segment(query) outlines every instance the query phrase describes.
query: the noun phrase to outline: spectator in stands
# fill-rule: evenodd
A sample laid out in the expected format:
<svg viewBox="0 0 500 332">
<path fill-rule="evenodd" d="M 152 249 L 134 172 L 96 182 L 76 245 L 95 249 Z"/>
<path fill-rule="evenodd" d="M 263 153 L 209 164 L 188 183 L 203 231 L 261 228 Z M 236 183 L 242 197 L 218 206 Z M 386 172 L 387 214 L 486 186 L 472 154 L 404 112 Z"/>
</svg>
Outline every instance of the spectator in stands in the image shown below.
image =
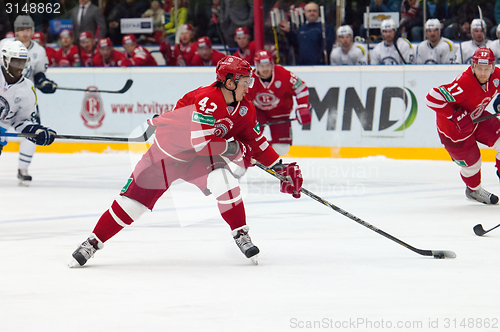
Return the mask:
<svg viewBox="0 0 500 332">
<path fill-rule="evenodd" d="M 71 17 L 73 29 L 75 33 L 75 37 L 78 37 L 82 32 L 89 31 L 94 35 L 96 35 L 100 38 L 105 38 L 107 31 L 105 19 L 100 8 L 96 5 L 92 4 L 90 0 L 79 0 L 79 5 L 74 7 L 71 13 Z M 74 44 L 78 42 L 78 40 L 74 40 Z"/>
<path fill-rule="evenodd" d="M 407 39 L 400 37 L 395 40 L 396 28 L 396 23 L 391 19 L 387 19 L 382 21 L 380 28 L 382 35 L 383 41 L 376 45 L 370 53 L 370 60 L 372 65 L 385 65 L 408 64 L 413 63 L 415 55 L 413 46 Z"/>
<path fill-rule="evenodd" d="M 484 20 L 478 19 L 474 19 L 470 24 L 470 32 L 473 39 L 460 43 L 460 47 L 457 48 L 457 62 L 465 64 L 471 64 L 473 55 L 478 48 L 490 48 L 491 41 L 487 40 L 486 34 L 487 30 L 486 24 Z"/>
<path fill-rule="evenodd" d="M 500 24 L 500 0 L 497 0 L 495 4 L 494 11 L 494 17 L 496 25 L 491 28 L 490 35 L 492 39 L 496 37 L 499 38 L 498 35 L 498 27 Z"/>
<path fill-rule="evenodd" d="M 345 25 L 341 26 L 337 29 L 337 42 L 340 43 L 340 47 L 333 48 L 330 54 L 330 65 L 367 65 L 367 53 L 363 45 L 353 41 L 353 31 L 349 25 Z"/>
<path fill-rule="evenodd" d="M 95 67 L 117 67 L 121 66 L 126 67 L 133 65 L 131 63 L 124 54 L 118 51 L 113 49 L 113 45 L 110 38 L 104 38 L 99 41 L 98 53 L 94 57 L 93 62 Z"/>
<path fill-rule="evenodd" d="M 476 2 L 470 2 L 467 1 L 455 4 L 451 3 L 448 10 L 452 13 L 450 19 L 444 22 L 443 36 L 449 39 L 462 41 L 469 40 L 472 38 L 470 26 L 470 22 L 474 19 L 479 17 L 478 8 Z M 483 18 L 486 24 L 486 29 L 493 26 L 493 22 L 487 17 L 489 15 L 486 4 L 482 2 L 481 6 L 483 13 Z M 493 13 L 493 10 L 489 11 Z"/>
<path fill-rule="evenodd" d="M 498 25 L 497 26 L 496 35 L 497 39 L 495 40 L 490 41 L 489 46 L 489 47 L 493 52 L 495 56 L 495 61 L 496 63 L 500 63 L 500 24 Z"/>
<path fill-rule="evenodd" d="M 134 35 L 129 34 L 123 37 L 122 44 L 126 52 L 126 56 L 131 63 L 131 66 L 158 66 L 156 61 L 148 50 L 141 46 L 137 44 L 137 41 Z"/>
<path fill-rule="evenodd" d="M 5 37 L 6 38 L 7 33 L 12 31 L 8 14 L 7 14 L 5 5 L 4 1 L 0 1 L 0 40 L 4 38 Z"/>
<path fill-rule="evenodd" d="M 403 0 L 401 4 L 400 17 L 400 23 L 399 23 L 401 34 L 403 37 L 407 38 L 412 41 L 422 41 L 423 39 L 422 31 L 423 23 L 423 15 L 422 6 L 420 6 L 420 0 Z"/>
<path fill-rule="evenodd" d="M 456 63 L 456 53 L 454 43 L 450 40 L 440 35 L 441 31 L 441 22 L 437 19 L 428 19 L 425 25 L 425 30 L 427 39 L 416 46 L 416 64 L 449 64 Z"/>
<path fill-rule="evenodd" d="M 53 67 L 57 66 L 56 53 L 56 52 L 52 47 L 46 46 L 46 40 L 45 36 L 43 32 L 35 32 L 32 37 L 32 40 L 44 47 L 47 55 L 49 67 Z"/>
<path fill-rule="evenodd" d="M 218 62 L 220 60 L 226 56 L 225 54 L 213 49 L 211 42 L 209 38 L 205 36 L 198 39 L 197 42 L 197 52 L 194 56 L 191 63 L 192 66 L 215 66 Z"/>
<path fill-rule="evenodd" d="M 204 36 L 209 37 L 211 41 L 215 44 L 223 44 L 217 27 L 215 23 L 220 15 L 220 0 L 206 0 L 202 1 L 191 1 L 189 5 L 192 5 L 192 10 L 189 11 L 189 16 L 194 23 L 198 38 Z M 216 20 L 212 19 L 215 15 Z"/>
<path fill-rule="evenodd" d="M 188 11 L 185 5 L 183 0 L 173 0 L 173 6 L 170 13 L 170 22 L 165 24 L 165 28 L 167 35 L 167 42 L 170 44 L 175 44 L 175 40 L 178 27 L 179 27 L 187 23 Z"/>
<path fill-rule="evenodd" d="M 57 66 L 62 67 L 80 67 L 80 58 L 78 54 L 78 47 L 72 43 L 74 39 L 72 31 L 65 29 L 59 35 L 59 43 L 61 47 L 56 53 Z"/>
<path fill-rule="evenodd" d="M 149 7 L 148 3 L 144 0 L 123 0 L 115 6 L 110 14 L 108 18 L 108 25 L 109 29 L 108 34 L 114 44 L 119 44 L 122 40 L 123 35 L 121 33 L 120 20 L 124 18 L 140 18 L 141 16 Z"/>
<path fill-rule="evenodd" d="M 305 13 L 306 23 L 300 26 L 297 32 L 291 30 L 286 21 L 282 21 L 280 24 L 280 28 L 285 32 L 290 43 L 291 43 L 298 54 L 296 63 L 299 65 L 310 65 L 327 64 L 328 59 L 325 60 L 324 51 L 324 44 L 326 44 L 326 55 L 330 54 L 334 40 L 334 34 L 328 23 L 325 23 L 326 36 L 326 40 L 323 42 L 322 27 L 319 15 L 319 7 L 315 2 L 310 2 L 305 7 Z"/>
<path fill-rule="evenodd" d="M 153 35 L 144 35 L 145 41 L 146 43 L 150 43 L 159 44 L 162 40 L 164 33 L 164 24 L 165 14 L 161 6 L 161 0 L 153 0 L 151 3 L 151 7 L 142 14 L 142 17 L 145 18 L 151 17 L 153 21 Z"/>
<path fill-rule="evenodd" d="M 399 12 L 401 7 L 401 0 L 371 0 L 369 5 L 370 13 L 383 12 Z M 377 36 L 379 35 L 379 29 L 370 29 L 369 34 L 373 40 L 377 40 Z M 362 23 L 359 30 L 360 37 L 361 35 L 364 39 L 366 37 L 367 33 L 365 26 Z M 363 8 L 363 13 L 365 12 L 365 8 Z"/>
<path fill-rule="evenodd" d="M 168 65 L 177 66 L 190 66 L 192 59 L 196 52 L 197 48 L 196 42 L 194 42 L 194 34 L 193 27 L 189 24 L 185 24 L 179 27 L 180 32 L 179 43 L 175 45 L 172 60 Z"/>
<path fill-rule="evenodd" d="M 93 59 L 96 54 L 96 40 L 93 35 L 90 31 L 86 31 L 81 33 L 79 38 L 80 44 L 80 51 L 81 67 L 93 67 Z"/>
<path fill-rule="evenodd" d="M 243 59 L 250 63 L 253 63 L 255 55 L 255 42 L 251 41 L 251 37 L 249 31 L 246 27 L 240 27 L 235 30 L 234 39 L 238 46 L 238 50 L 233 55 Z"/>
<path fill-rule="evenodd" d="M 246 27 L 249 29 L 254 25 L 254 17 L 253 0 L 220 0 L 220 16 L 219 18 L 221 30 L 225 40 L 229 47 L 236 47 L 237 45 L 233 38 L 235 30 L 239 27 Z"/>
</svg>

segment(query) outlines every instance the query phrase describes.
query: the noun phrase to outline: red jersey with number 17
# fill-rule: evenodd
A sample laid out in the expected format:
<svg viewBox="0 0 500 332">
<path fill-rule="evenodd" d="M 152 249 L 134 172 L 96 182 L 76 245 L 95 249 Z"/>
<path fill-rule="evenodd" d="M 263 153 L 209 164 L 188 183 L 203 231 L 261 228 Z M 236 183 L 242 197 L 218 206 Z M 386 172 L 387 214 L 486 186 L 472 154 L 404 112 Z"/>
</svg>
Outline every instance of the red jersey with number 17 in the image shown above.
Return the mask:
<svg viewBox="0 0 500 332">
<path fill-rule="evenodd" d="M 169 157 L 181 163 L 188 162 L 198 156 L 213 156 L 223 154 L 227 149 L 227 140 L 233 138 L 249 146 L 255 159 L 269 167 L 279 161 L 279 156 L 269 144 L 264 136 L 260 131 L 257 121 L 255 108 L 246 98 L 235 104 L 227 105 L 221 90 L 213 84 L 209 86 L 199 88 L 188 93 L 179 100 L 173 110 L 148 121 L 152 125 L 157 127 L 155 141 L 159 151 L 164 153 L 157 158 Z"/>
<path fill-rule="evenodd" d="M 496 96 L 500 91 L 500 69 L 496 67 L 488 82 L 484 84 L 480 84 L 474 75 L 471 66 L 452 82 L 432 89 L 426 97 L 428 107 L 436 111 L 437 117 L 437 125 L 439 134 L 445 137 L 455 143 L 465 140 L 473 134 L 477 128 L 477 123 L 471 132 L 463 132 L 459 131 L 455 123 L 451 119 L 454 112 L 458 110 L 466 110 L 468 115 L 473 120 L 479 118 L 488 105 Z"/>
</svg>

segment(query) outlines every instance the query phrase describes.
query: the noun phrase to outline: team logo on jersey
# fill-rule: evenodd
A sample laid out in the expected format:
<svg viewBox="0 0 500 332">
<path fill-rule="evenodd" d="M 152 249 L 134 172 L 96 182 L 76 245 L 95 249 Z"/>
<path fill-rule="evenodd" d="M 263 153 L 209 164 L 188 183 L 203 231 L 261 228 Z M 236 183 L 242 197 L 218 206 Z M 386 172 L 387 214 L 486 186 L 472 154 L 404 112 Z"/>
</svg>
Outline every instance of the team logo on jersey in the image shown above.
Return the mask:
<svg viewBox="0 0 500 332">
<path fill-rule="evenodd" d="M 494 79 L 493 82 L 494 86 L 497 87 L 498 87 L 499 83 L 499 79 Z"/>
<path fill-rule="evenodd" d="M 10 110 L 10 107 L 8 102 L 7 101 L 4 97 L 0 96 L 0 120 L 5 120 L 6 117 Z"/>
<path fill-rule="evenodd" d="M 240 116 L 245 116 L 247 114 L 248 108 L 244 106 L 241 106 L 239 112 Z"/>
<path fill-rule="evenodd" d="M 280 81 L 276 81 L 275 83 L 275 87 L 278 88 L 280 88 L 282 84 L 282 82 Z"/>
<path fill-rule="evenodd" d="M 105 117 L 105 113 L 101 96 L 98 92 L 89 91 L 85 93 L 82 103 L 81 112 L 81 116 L 84 122 L 84 125 L 89 128 L 99 128 L 102 124 Z M 97 87 L 91 86 L 87 88 L 94 91 Z"/>
<path fill-rule="evenodd" d="M 227 109 L 228 113 L 230 114 L 234 111 L 234 107 L 232 106 L 228 106 Z"/>
<path fill-rule="evenodd" d="M 280 99 L 275 96 L 274 94 L 270 93 L 259 93 L 255 98 L 254 103 L 257 107 L 263 110 L 269 110 L 274 108 L 279 104 L 280 100 Z"/>
<path fill-rule="evenodd" d="M 21 102 L 21 98 L 15 98 L 14 102 L 16 103 L 20 103 Z"/>
</svg>

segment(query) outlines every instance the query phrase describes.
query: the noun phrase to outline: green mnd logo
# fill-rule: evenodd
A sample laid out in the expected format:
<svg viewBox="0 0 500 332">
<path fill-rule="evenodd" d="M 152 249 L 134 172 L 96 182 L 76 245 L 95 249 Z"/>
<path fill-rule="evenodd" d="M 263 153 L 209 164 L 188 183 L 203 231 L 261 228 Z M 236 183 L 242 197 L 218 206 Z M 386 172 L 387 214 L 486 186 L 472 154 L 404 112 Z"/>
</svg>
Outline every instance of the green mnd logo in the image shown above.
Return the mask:
<svg viewBox="0 0 500 332">
<path fill-rule="evenodd" d="M 394 131 L 402 131 L 408 128 L 412 125 L 416 118 L 418 110 L 418 105 L 417 100 L 414 94 L 410 89 L 406 88 L 405 89 L 409 92 L 411 99 L 411 106 L 410 111 L 404 123 L 398 128 Z"/>
</svg>

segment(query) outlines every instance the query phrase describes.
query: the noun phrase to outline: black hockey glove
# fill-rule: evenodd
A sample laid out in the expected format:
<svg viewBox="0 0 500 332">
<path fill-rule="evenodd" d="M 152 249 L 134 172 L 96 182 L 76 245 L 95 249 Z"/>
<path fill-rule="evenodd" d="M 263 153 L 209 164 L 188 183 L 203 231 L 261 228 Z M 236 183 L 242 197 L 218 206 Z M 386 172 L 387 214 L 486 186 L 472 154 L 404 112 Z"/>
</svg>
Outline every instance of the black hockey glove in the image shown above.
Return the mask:
<svg viewBox="0 0 500 332">
<path fill-rule="evenodd" d="M 57 83 L 56 85 L 53 81 L 46 79 L 45 74 L 40 72 L 41 73 L 37 73 L 34 77 L 35 84 L 38 89 L 44 93 L 46 93 L 50 94 L 55 92 L 57 88 Z"/>
<path fill-rule="evenodd" d="M 499 110 L 500 104 L 500 95 L 498 95 L 493 104 L 493 108 L 494 112 L 498 115 L 500 115 L 500 108 Z"/>
<path fill-rule="evenodd" d="M 33 142 L 38 145 L 45 146 L 52 144 L 55 138 L 56 132 L 53 130 L 40 125 L 29 125 L 21 132 L 26 133 L 33 133 L 37 135 L 35 137 L 27 138 L 29 140 Z"/>
</svg>

